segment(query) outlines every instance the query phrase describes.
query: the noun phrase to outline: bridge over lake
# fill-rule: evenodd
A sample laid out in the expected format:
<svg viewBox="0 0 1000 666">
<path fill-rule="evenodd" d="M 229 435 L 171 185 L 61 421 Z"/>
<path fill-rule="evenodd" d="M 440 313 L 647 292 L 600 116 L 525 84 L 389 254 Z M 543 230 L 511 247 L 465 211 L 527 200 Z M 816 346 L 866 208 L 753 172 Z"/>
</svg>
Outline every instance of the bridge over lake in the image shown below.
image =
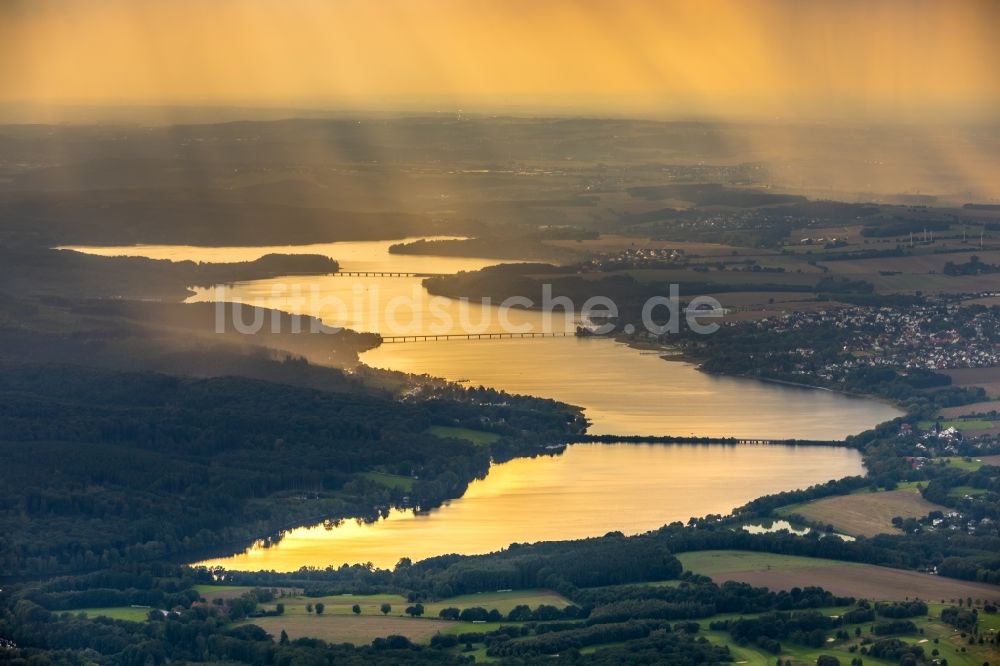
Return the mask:
<svg viewBox="0 0 1000 666">
<path fill-rule="evenodd" d="M 761 445 L 842 446 L 850 446 L 847 442 L 843 440 L 772 439 L 760 438 L 690 436 L 624 435 L 595 435 L 583 434 L 572 436 L 567 440 L 573 443 L 670 443 L 695 444 Z"/>
<path fill-rule="evenodd" d="M 570 337 L 577 335 L 573 332 L 529 332 L 525 333 L 483 333 L 461 334 L 442 334 L 438 335 L 428 334 L 393 336 L 381 336 L 382 343 L 387 344 L 413 342 L 439 342 L 466 340 L 489 340 Z"/>
<path fill-rule="evenodd" d="M 333 277 L 369 277 L 394 278 L 438 277 L 446 274 L 438 273 L 424 273 L 408 272 L 386 271 L 338 271 L 329 275 Z"/>
</svg>

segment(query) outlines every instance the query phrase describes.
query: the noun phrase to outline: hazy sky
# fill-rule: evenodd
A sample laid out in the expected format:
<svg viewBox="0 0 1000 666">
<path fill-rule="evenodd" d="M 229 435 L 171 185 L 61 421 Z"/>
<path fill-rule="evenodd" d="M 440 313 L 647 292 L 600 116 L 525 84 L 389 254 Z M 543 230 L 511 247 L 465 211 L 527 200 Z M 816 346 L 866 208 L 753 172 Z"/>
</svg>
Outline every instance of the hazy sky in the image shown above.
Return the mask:
<svg viewBox="0 0 1000 666">
<path fill-rule="evenodd" d="M 358 108 L 563 108 L 567 110 L 668 115 L 922 119 L 989 119 L 1000 105 L 1000 1 L 928 0 L 375 0 L 0 0 L 0 102 L 132 104 L 256 104 Z"/>
</svg>

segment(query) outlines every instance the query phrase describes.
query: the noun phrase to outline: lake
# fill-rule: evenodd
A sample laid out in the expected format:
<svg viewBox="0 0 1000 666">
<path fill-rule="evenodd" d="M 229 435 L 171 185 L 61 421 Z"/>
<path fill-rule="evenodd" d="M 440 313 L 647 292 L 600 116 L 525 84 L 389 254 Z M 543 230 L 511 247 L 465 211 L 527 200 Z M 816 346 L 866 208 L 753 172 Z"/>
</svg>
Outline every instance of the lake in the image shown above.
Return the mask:
<svg viewBox="0 0 1000 666">
<path fill-rule="evenodd" d="M 291 530 L 276 546 L 252 548 L 234 557 L 212 561 L 232 568 L 284 570 L 365 561 L 388 567 L 404 556 L 415 559 L 443 553 L 483 553 L 519 541 L 555 540 L 598 535 L 617 530 L 631 534 L 694 516 L 726 512 L 760 495 L 798 488 L 863 472 L 860 455 L 851 449 L 824 447 L 662 445 L 572 445 L 560 456 L 516 460 L 493 466 L 485 479 L 474 482 L 464 496 L 422 516 L 398 509 L 372 526 L 349 521 L 329 530 L 321 526 Z M 607 340 L 569 337 L 528 340 L 457 341 L 386 344 L 363 354 L 361 360 L 369 365 L 552 398 L 583 407 L 595 434 L 731 436 L 766 439 L 840 439 L 900 415 L 899 411 L 882 402 L 823 391 L 706 374 L 687 362 L 670 360 Z M 429 296 L 417 278 L 353 278 L 330 276 L 295 276 L 197 290 L 190 300 L 232 299 L 321 317 L 328 324 L 395 335 L 502 329 L 496 306 Z M 339 260 L 342 270 L 441 273 L 474 270 L 499 262 L 493 259 L 391 255 L 387 248 L 396 240 L 261 248 L 231 247 L 151 246 L 75 249 L 107 255 L 129 254 L 178 260 L 247 261 L 270 252 L 323 254 Z M 548 321 L 536 310 L 510 312 L 510 324 L 541 330 L 570 331 L 579 322 L 574 314 Z"/>
<path fill-rule="evenodd" d="M 607 339 L 566 338 L 385 344 L 362 355 L 361 361 L 369 365 L 552 398 L 585 408 L 594 434 L 731 436 L 768 439 L 843 439 L 901 414 L 883 402 L 824 391 L 707 374 L 682 361 L 665 361 L 656 353 L 643 352 Z M 420 278 L 353 278 L 329 276 L 297 276 L 244 282 L 212 288 L 197 288 L 190 301 L 235 300 L 321 317 L 328 324 L 391 335 L 504 331 L 497 307 L 432 296 L 423 289 Z M 388 247 L 398 241 L 369 241 L 266 247 L 127 246 L 96 248 L 68 248 L 105 255 L 133 254 L 161 259 L 227 262 L 248 261 L 268 253 L 316 253 L 336 258 L 344 271 L 390 271 L 421 273 L 446 273 L 475 270 L 498 263 L 496 259 L 389 254 Z M 572 331 L 580 318 L 556 312 L 550 321 L 539 311 L 513 309 L 508 314 L 510 324 L 538 331 Z"/>
<path fill-rule="evenodd" d="M 845 476 L 864 473 L 859 454 L 851 449 L 832 447 L 624 444 L 575 444 L 558 456 L 517 459 L 493 466 L 485 479 L 474 481 L 464 496 L 428 513 L 417 515 L 410 511 L 393 510 L 387 518 L 369 525 L 349 520 L 329 530 L 322 525 L 288 531 L 278 543 L 269 547 L 259 544 L 235 556 L 198 563 L 234 569 L 292 571 L 304 566 L 322 566 L 370 562 L 380 567 L 393 567 L 403 555 L 415 560 L 447 553 L 473 554 L 494 551 L 513 543 L 582 538 L 617 531 L 632 534 L 653 530 L 669 522 L 712 513 L 723 514 L 759 496 Z"/>
<path fill-rule="evenodd" d="M 511 392 L 543 396 L 585 407 L 592 434 L 732 436 L 759 439 L 840 439 L 900 415 L 894 408 L 877 401 L 846 396 L 837 393 L 703 373 L 690 363 L 664 359 L 609 340 L 580 338 L 551 338 L 532 340 L 430 342 L 384 345 L 361 355 L 362 361 L 373 366 L 466 381 L 472 385 L 494 386 Z"/>
</svg>

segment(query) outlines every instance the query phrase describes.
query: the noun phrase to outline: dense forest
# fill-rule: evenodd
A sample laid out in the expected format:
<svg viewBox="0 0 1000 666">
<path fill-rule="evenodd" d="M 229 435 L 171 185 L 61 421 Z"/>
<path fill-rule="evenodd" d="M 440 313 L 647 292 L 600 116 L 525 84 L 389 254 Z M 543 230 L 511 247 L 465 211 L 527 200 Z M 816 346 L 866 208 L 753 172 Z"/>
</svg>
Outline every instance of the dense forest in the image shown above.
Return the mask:
<svg viewBox="0 0 1000 666">
<path fill-rule="evenodd" d="M 462 494 L 470 480 L 485 474 L 491 457 L 490 447 L 425 433 L 432 424 L 454 425 L 471 420 L 502 435 L 501 451 L 526 453 L 540 451 L 578 427 L 577 413 L 549 401 L 509 401 L 499 393 L 492 404 L 482 400 L 431 399 L 417 406 L 361 393 L 320 391 L 239 378 L 190 379 L 147 373 L 111 372 L 76 366 L 5 365 L 0 373 L 0 430 L 5 463 L 1 470 L 3 541 L 0 557 L 0 575 L 36 575 L 88 569 L 249 542 L 263 534 L 306 522 L 349 516 L 372 517 L 405 500 L 401 492 L 366 479 L 360 473 L 373 470 L 418 479 L 406 500 L 412 505 L 428 507 Z"/>
</svg>

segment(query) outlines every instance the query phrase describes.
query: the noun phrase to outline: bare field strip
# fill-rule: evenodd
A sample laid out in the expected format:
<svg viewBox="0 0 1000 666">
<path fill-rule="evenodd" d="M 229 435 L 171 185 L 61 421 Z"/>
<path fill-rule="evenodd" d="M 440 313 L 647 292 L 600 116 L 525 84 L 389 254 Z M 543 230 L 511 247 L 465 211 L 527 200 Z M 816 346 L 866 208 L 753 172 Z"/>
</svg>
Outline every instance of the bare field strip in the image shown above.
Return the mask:
<svg viewBox="0 0 1000 666">
<path fill-rule="evenodd" d="M 1000 297 L 986 297 L 982 298 L 975 298 L 962 301 L 962 305 L 982 305 L 987 307 L 1000 306 Z"/>
<path fill-rule="evenodd" d="M 777 251 L 771 250 L 703 242 L 656 240 L 611 234 L 607 234 L 595 239 L 577 241 L 573 240 L 552 240 L 544 242 L 552 246 L 577 250 L 608 252 L 619 250 L 634 249 L 677 249 L 682 250 L 689 256 L 731 256 L 734 251 L 739 252 L 741 256 L 768 255 L 777 255 Z"/>
<path fill-rule="evenodd" d="M 977 414 L 988 413 L 992 411 L 1000 411 L 1000 400 L 989 401 L 954 407 L 945 408 L 940 410 L 940 416 L 946 419 L 956 418 L 972 414 Z"/>
<path fill-rule="evenodd" d="M 927 294 L 988 291 L 996 288 L 996 277 L 992 275 L 964 276 L 951 276 L 940 274 L 907 274 L 883 276 L 876 274 L 852 277 L 864 279 L 874 284 L 878 293 L 882 294 L 923 292 Z"/>
<path fill-rule="evenodd" d="M 941 371 L 950 376 L 955 386 L 979 386 L 983 388 L 991 399 L 1000 399 L 1000 367 L 992 367 L 990 368 L 965 368 L 946 370 Z"/>
<path fill-rule="evenodd" d="M 967 263 L 972 255 L 978 256 L 985 263 L 1000 263 L 1000 252 L 989 250 L 979 251 L 971 248 L 967 251 L 943 254 L 927 254 L 902 257 L 885 257 L 865 259 L 851 259 L 829 262 L 819 262 L 829 268 L 832 274 L 854 275 L 877 274 L 881 271 L 898 271 L 904 274 L 943 274 L 945 263 L 952 262 L 958 264 Z"/>
<path fill-rule="evenodd" d="M 962 368 L 941 370 L 942 372 L 952 377 L 954 383 L 958 385 L 981 385 L 991 383 L 1000 383 L 1000 367 L 985 367 L 983 368 Z"/>
<path fill-rule="evenodd" d="M 392 635 L 402 635 L 414 642 L 426 642 L 437 633 L 443 633 L 455 626 L 454 622 L 433 619 L 390 616 L 317 615 L 313 614 L 256 618 L 246 623 L 259 626 L 277 639 L 283 629 L 292 640 L 302 637 L 320 638 L 332 643 L 352 643 L 356 645 L 368 644 L 376 638 Z"/>
<path fill-rule="evenodd" d="M 733 572 L 716 576 L 721 580 L 734 580 L 777 590 L 788 590 L 795 587 L 818 586 L 838 595 L 881 600 L 901 600 L 919 598 L 929 601 L 948 600 L 967 597 L 1000 600 L 1000 587 L 956 580 L 918 572 L 892 569 L 870 565 L 846 565 L 842 566 L 826 566 L 813 569 L 806 567 L 783 571 L 774 570 L 766 571 Z"/>
<path fill-rule="evenodd" d="M 837 531 L 854 536 L 873 536 L 880 533 L 893 533 L 897 531 L 892 525 L 892 517 L 913 518 L 922 517 L 935 510 L 949 512 L 948 508 L 925 500 L 916 489 L 907 489 L 870 493 L 856 493 L 851 495 L 831 497 L 781 508 L 779 512 L 784 515 L 795 513 L 815 522 L 833 525 Z"/>
<path fill-rule="evenodd" d="M 712 271 L 703 273 L 685 269 L 670 269 L 636 268 L 621 272 L 634 278 L 637 282 L 645 284 L 661 282 L 692 283 L 715 285 L 735 286 L 744 291 L 753 291 L 755 286 L 764 285 L 772 285 L 812 287 L 816 284 L 818 278 L 812 274 L 754 272 L 744 271 Z"/>
<path fill-rule="evenodd" d="M 874 600 L 900 600 L 919 598 L 933 602 L 968 597 L 991 600 L 1000 600 L 1000 586 L 962 581 L 919 572 L 894 569 L 874 565 L 847 563 L 824 559 L 741 551 L 702 551 L 678 554 L 686 569 L 711 577 L 717 582 L 732 580 L 779 590 L 788 590 L 795 587 L 819 586 L 836 594 Z"/>
<path fill-rule="evenodd" d="M 690 570 L 703 575 L 712 576 L 737 571 L 765 571 L 773 569 L 784 570 L 795 568 L 814 568 L 824 566 L 839 566 L 844 563 L 834 560 L 741 550 L 708 550 L 681 553 L 677 555 L 685 570 Z"/>
<path fill-rule="evenodd" d="M 711 295 L 727 307 L 735 307 L 757 305 L 769 305 L 773 308 L 777 309 L 790 303 L 795 304 L 802 302 L 810 298 L 815 298 L 815 294 L 800 292 L 743 291 L 739 292 L 717 293 Z M 827 301 L 821 305 L 828 305 Z"/>
</svg>

